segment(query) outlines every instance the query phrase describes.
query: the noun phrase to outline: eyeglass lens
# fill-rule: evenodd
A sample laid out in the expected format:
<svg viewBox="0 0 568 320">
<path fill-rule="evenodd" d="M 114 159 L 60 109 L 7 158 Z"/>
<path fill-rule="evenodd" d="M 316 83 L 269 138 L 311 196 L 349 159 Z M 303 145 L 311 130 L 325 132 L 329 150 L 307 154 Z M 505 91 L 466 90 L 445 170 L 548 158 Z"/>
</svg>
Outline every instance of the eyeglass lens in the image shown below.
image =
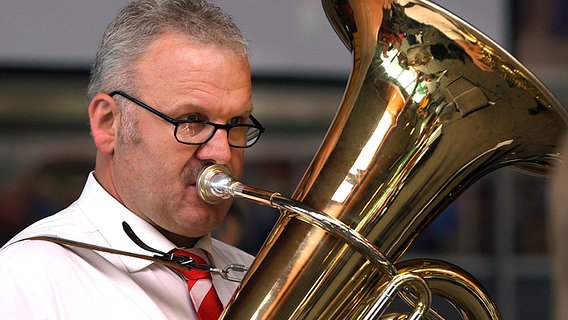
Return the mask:
<svg viewBox="0 0 568 320">
<path fill-rule="evenodd" d="M 176 133 L 176 138 L 182 142 L 194 144 L 198 144 L 206 142 L 214 135 L 217 128 L 215 125 L 207 123 L 183 123 L 179 124 Z M 260 135 L 260 130 L 252 125 L 237 125 L 235 126 L 230 126 L 224 127 L 227 132 L 229 144 L 236 147 L 245 147 L 253 145 Z"/>
</svg>

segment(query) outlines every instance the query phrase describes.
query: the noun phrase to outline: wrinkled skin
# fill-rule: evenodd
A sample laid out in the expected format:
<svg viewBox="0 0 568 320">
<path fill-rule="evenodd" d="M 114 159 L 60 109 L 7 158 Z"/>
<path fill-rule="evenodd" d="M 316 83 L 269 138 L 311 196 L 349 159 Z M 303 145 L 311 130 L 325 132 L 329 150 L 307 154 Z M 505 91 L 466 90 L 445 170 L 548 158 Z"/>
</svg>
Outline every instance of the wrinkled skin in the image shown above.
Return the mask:
<svg viewBox="0 0 568 320">
<path fill-rule="evenodd" d="M 191 246 L 201 237 L 221 224 L 230 206 L 230 200 L 218 205 L 207 204 L 198 197 L 195 184 L 198 173 L 207 163 L 216 163 L 228 166 L 236 178 L 241 177 L 244 149 L 232 148 L 228 145 L 226 130 L 218 130 L 209 142 L 198 146 L 181 144 L 174 139 L 174 126 L 146 110 L 128 102 L 126 108 L 132 108 L 128 123 L 121 123 L 121 116 L 117 102 L 121 97 L 100 93 L 94 97 L 89 106 L 89 113 L 93 137 L 98 151 L 94 176 L 108 192 L 130 210 L 153 225 L 178 246 Z M 246 58 L 226 49 L 197 43 L 178 33 L 166 33 L 152 43 L 146 52 L 135 65 L 137 75 L 135 92 L 128 93 L 170 117 L 179 119 L 196 114 L 208 121 L 223 124 L 235 118 L 244 121 L 252 111 L 250 67 Z"/>
</svg>

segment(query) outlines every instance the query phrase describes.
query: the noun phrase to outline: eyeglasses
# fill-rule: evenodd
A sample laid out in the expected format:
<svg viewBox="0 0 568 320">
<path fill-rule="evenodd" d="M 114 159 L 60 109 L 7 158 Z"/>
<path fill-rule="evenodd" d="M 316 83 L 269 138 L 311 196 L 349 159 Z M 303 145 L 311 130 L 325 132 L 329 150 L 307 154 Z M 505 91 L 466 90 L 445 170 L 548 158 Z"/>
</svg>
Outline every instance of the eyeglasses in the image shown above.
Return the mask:
<svg viewBox="0 0 568 320">
<path fill-rule="evenodd" d="M 228 141 L 230 146 L 236 148 L 246 148 L 250 147 L 256 143 L 265 129 L 260 122 L 251 115 L 249 117 L 253 124 L 220 124 L 199 120 L 176 120 L 164 114 L 135 98 L 121 91 L 113 91 L 109 96 L 119 95 L 127 99 L 137 105 L 149 111 L 159 117 L 175 126 L 174 135 L 177 141 L 183 144 L 194 145 L 199 145 L 207 143 L 214 135 L 218 129 L 226 129 Z"/>
</svg>

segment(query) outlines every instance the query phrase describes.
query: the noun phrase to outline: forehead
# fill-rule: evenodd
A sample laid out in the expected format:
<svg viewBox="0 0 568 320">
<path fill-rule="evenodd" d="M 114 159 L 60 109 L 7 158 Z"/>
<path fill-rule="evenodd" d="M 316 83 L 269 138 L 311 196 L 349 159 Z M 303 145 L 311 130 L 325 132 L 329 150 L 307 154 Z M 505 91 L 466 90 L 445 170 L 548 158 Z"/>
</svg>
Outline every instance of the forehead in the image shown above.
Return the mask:
<svg viewBox="0 0 568 320">
<path fill-rule="evenodd" d="M 247 58 L 227 48 L 197 42 L 180 33 L 166 33 L 155 40 L 150 44 L 145 52 L 136 62 L 136 72 L 142 81 L 150 79 L 154 82 L 163 81 L 169 82 L 180 81 L 189 81 L 193 78 L 197 79 L 211 77 L 216 78 L 220 87 L 233 88 L 237 83 L 250 82 L 250 69 Z"/>
<path fill-rule="evenodd" d="M 190 98 L 192 104 L 206 106 L 218 104 L 228 107 L 250 107 L 251 85 L 250 67 L 246 56 L 226 48 L 199 43 L 182 34 L 176 33 L 168 33 L 153 41 L 146 51 L 135 63 L 136 83 L 136 89 L 139 93 L 157 101 L 162 97 L 169 97 L 177 100 Z"/>
</svg>

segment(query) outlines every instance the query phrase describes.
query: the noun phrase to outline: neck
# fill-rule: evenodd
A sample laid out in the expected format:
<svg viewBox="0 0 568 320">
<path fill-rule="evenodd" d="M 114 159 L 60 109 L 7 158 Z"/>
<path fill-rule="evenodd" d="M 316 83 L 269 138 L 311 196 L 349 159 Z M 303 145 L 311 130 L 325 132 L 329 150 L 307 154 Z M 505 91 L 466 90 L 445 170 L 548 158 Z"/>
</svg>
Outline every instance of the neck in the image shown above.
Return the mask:
<svg viewBox="0 0 568 320">
<path fill-rule="evenodd" d="M 156 226 L 155 226 L 157 230 L 169 240 L 177 247 L 183 247 L 190 248 L 194 246 L 200 238 L 190 238 L 170 232 L 160 227 Z"/>
</svg>

